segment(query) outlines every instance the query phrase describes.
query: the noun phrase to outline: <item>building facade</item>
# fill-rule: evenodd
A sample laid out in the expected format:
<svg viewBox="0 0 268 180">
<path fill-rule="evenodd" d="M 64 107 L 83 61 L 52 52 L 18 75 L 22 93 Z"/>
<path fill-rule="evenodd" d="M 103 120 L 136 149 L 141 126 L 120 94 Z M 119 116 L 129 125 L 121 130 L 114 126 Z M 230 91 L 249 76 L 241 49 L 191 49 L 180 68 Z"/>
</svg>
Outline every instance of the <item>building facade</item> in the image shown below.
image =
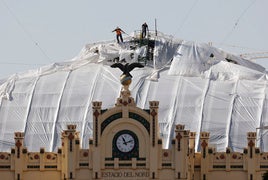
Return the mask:
<svg viewBox="0 0 268 180">
<path fill-rule="evenodd" d="M 102 102 L 92 102 L 93 112 L 93 138 L 88 141 L 89 145 L 89 149 L 80 149 L 80 141 L 79 132 L 76 131 L 76 125 L 68 125 L 66 130 L 62 132 L 62 146 L 58 148 L 58 152 L 45 152 L 44 148 L 40 148 L 40 152 L 28 152 L 27 147 L 24 146 L 24 133 L 20 132 L 15 132 L 15 147 L 11 149 L 10 153 L 4 152 L 0 152 L 0 179 L 9 180 L 13 179 L 20 180 L 60 180 L 75 179 L 79 180 L 96 179 L 164 179 L 168 180 L 172 179 L 187 180 L 215 180 L 238 179 L 257 180 L 262 179 L 262 175 L 268 170 L 268 152 L 262 152 L 255 146 L 256 136 L 256 132 L 249 132 L 247 135 L 248 145 L 243 152 L 232 152 L 228 147 L 225 152 L 216 152 L 215 149 L 209 146 L 209 132 L 200 132 L 201 152 L 195 152 L 195 133 L 185 129 L 183 125 L 176 125 L 174 131 L 175 137 L 172 141 L 172 147 L 169 149 L 163 149 L 158 127 L 158 111 L 159 101 L 149 101 L 150 108 L 146 110 L 137 107 L 132 97 L 128 88 L 129 83 L 123 85 L 121 94 L 113 108 L 104 110 L 102 108 Z"/>
</svg>

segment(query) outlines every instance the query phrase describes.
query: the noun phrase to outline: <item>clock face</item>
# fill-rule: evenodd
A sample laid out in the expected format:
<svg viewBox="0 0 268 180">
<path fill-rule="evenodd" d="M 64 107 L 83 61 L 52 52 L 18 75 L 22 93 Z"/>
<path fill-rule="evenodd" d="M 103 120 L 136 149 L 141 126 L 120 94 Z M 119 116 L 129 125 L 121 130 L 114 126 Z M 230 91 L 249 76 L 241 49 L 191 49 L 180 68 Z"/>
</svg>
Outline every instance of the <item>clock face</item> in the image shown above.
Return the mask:
<svg viewBox="0 0 268 180">
<path fill-rule="evenodd" d="M 131 134 L 127 133 L 122 133 L 124 134 L 119 135 L 116 140 L 116 145 L 119 151 L 120 150 L 121 152 L 125 152 L 124 153 L 132 151 L 135 145 L 135 141 L 133 136 Z"/>
</svg>

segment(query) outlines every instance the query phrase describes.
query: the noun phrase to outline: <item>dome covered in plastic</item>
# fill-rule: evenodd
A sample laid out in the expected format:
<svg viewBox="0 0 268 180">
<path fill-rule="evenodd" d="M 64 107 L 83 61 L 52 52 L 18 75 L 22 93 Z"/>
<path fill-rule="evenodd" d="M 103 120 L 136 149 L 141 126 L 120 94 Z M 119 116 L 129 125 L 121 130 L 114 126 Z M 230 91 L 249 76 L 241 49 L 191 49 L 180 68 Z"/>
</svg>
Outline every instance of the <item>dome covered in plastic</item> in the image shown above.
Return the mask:
<svg viewBox="0 0 268 180">
<path fill-rule="evenodd" d="M 159 120 L 160 136 L 163 140 L 163 148 L 168 148 L 174 135 L 174 128 L 176 124 L 184 124 L 186 129 L 196 132 L 196 151 L 199 147 L 199 133 L 205 131 L 210 133 L 210 145 L 215 147 L 217 151 L 225 151 L 226 147 L 230 147 L 234 151 L 241 151 L 246 145 L 247 132 L 257 132 L 257 144 L 263 151 L 268 151 L 268 141 L 267 130 L 256 129 L 268 125 L 268 100 L 267 75 L 265 69 L 259 65 L 206 44 L 186 41 L 173 38 L 158 32 L 158 36 L 151 35 L 150 40 L 126 39 L 124 43 L 118 44 L 113 41 L 101 42 L 86 45 L 78 56 L 69 61 L 51 64 L 38 69 L 19 74 L 15 74 L 6 79 L 0 80 L 0 151 L 9 151 L 14 145 L 14 132 L 20 131 L 25 133 L 25 143 L 29 151 L 39 151 L 40 147 L 45 147 L 45 151 L 56 151 L 61 145 L 61 132 L 70 124 L 76 124 L 81 137 L 81 148 L 88 148 L 88 140 L 92 135 L 93 124 L 92 109 L 92 101 L 102 101 L 102 109 L 114 107 L 115 102 L 121 91 L 120 76 L 122 72 L 117 68 L 113 68 L 109 66 L 115 62 L 127 63 L 138 62 L 145 64 L 145 68 L 136 68 L 130 73 L 133 77 L 130 86 L 131 96 L 135 99 L 137 106 L 143 109 L 149 109 L 149 101 L 159 101 Z"/>
</svg>

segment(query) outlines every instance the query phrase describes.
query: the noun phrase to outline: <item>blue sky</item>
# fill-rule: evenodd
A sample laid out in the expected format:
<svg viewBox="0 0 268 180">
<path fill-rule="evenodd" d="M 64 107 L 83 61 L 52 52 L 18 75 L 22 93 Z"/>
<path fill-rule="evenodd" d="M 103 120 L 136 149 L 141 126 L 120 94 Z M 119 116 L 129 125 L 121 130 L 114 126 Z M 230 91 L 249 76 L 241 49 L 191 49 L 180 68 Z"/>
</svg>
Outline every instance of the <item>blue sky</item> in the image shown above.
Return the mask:
<svg viewBox="0 0 268 180">
<path fill-rule="evenodd" d="M 96 1 L 84 0 L 48 0 L 44 1 L 32 0 L 0 0 L 0 21 L 1 25 L 0 32 L 0 79 L 18 72 L 22 72 L 55 62 L 59 62 L 71 59 L 77 55 L 85 44 L 106 40 L 114 40 L 114 35 L 111 31 L 117 26 L 120 26 L 125 32 L 130 33 L 141 28 L 141 24 L 146 21 L 150 29 L 154 30 L 154 23 L 156 18 L 158 30 L 166 34 L 172 35 L 176 38 L 203 43 L 211 42 L 215 46 L 236 54 L 259 52 L 268 52 L 268 25 L 267 21 L 268 13 L 267 9 L 268 5 L 268 0 L 168 0 L 163 1 L 149 0 L 142 0 L 130 1 L 126 0 L 108 1 L 100 0 Z M 268 69 L 268 59 L 264 59 L 256 61 Z"/>
</svg>

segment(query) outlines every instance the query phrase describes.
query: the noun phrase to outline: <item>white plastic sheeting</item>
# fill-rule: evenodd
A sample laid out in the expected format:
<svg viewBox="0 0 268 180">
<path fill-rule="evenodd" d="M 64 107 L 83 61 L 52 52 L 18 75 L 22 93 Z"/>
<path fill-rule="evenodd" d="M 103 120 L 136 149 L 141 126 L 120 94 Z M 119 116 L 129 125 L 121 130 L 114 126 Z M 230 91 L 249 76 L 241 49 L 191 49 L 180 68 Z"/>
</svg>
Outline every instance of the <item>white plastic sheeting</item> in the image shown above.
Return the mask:
<svg viewBox="0 0 268 180">
<path fill-rule="evenodd" d="M 210 144 L 220 151 L 224 151 L 227 146 L 236 151 L 240 151 L 247 146 L 246 133 L 250 131 L 255 132 L 257 127 L 268 126 L 267 75 L 264 68 L 251 62 L 208 45 L 180 40 L 159 33 L 155 38 L 154 61 L 148 61 L 145 68 L 137 68 L 132 71 L 133 79 L 130 89 L 138 107 L 145 109 L 149 108 L 148 102 L 152 100 L 160 100 L 159 117 L 160 136 L 163 140 L 165 149 L 169 147 L 171 140 L 174 136 L 174 128 L 176 124 L 185 124 L 186 129 L 197 132 L 196 141 L 196 150 L 199 148 L 199 135 L 201 131 L 210 132 Z M 136 62 L 139 56 L 144 56 L 146 50 L 144 46 L 133 50 L 129 47 L 133 44 L 128 43 L 129 38 L 124 44 L 120 45 L 113 42 L 105 42 L 87 45 L 83 49 L 79 55 L 70 61 L 53 64 L 21 74 L 16 74 L 0 81 L 0 151 L 9 151 L 14 144 L 14 132 L 19 131 L 25 132 L 25 143 L 29 151 L 39 151 L 39 147 L 45 147 L 46 151 L 56 151 L 61 145 L 60 133 L 70 124 L 76 124 L 81 136 L 82 148 L 88 148 L 88 138 L 92 136 L 92 101 L 103 101 L 102 109 L 113 108 L 116 99 L 119 95 L 121 88 L 119 78 L 121 71 L 115 68 L 110 68 L 111 62 L 115 57 L 128 62 Z M 257 143 L 263 151 L 268 151 L 268 130 L 259 130 Z"/>
</svg>

